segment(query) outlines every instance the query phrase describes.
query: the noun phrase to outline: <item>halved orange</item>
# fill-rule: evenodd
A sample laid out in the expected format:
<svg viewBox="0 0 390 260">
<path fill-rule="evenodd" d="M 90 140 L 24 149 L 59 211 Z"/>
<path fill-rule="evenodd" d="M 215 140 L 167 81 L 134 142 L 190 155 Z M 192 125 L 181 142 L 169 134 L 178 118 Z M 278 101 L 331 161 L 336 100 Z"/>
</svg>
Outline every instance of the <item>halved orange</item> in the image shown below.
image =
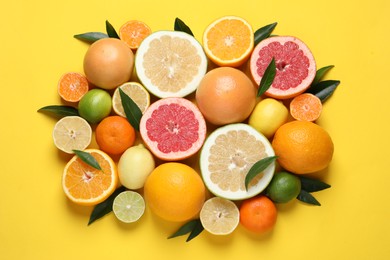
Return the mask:
<svg viewBox="0 0 390 260">
<path fill-rule="evenodd" d="M 240 17 L 234 16 L 224 16 L 211 23 L 204 32 L 203 37 L 203 44 L 205 52 L 211 61 L 220 66 L 228 66 L 237 67 L 243 64 L 249 57 L 254 47 L 254 33 L 252 27 L 247 21 Z"/>
<path fill-rule="evenodd" d="M 132 50 L 137 50 L 140 44 L 143 40 L 145 38 L 152 33 L 151 29 L 148 25 L 141 21 L 135 20 L 130 20 L 121 26 L 119 30 L 119 35 L 120 39 L 124 41 Z"/>
<path fill-rule="evenodd" d="M 89 84 L 87 79 L 86 76 L 80 73 L 76 72 L 68 72 L 64 74 L 63 74 L 60 79 L 58 83 L 58 93 L 63 100 L 70 102 L 77 102 L 88 92 L 89 88 Z"/>
<path fill-rule="evenodd" d="M 63 174 L 62 183 L 63 189 L 67 197 L 73 202 L 80 205 L 90 206 L 98 204 L 108 198 L 116 189 L 118 182 L 118 177 L 116 165 L 110 156 L 103 152 L 97 149 L 87 149 L 83 151 L 86 152 L 96 159 L 101 169 L 99 170 L 82 161 L 81 158 L 76 155 L 66 164 Z"/>
<path fill-rule="evenodd" d="M 316 96 L 310 93 L 304 93 L 299 95 L 292 99 L 290 103 L 290 113 L 293 118 L 297 120 L 304 121 L 313 121 L 317 120 L 320 116 L 322 111 L 322 103 L 320 99 Z"/>
</svg>

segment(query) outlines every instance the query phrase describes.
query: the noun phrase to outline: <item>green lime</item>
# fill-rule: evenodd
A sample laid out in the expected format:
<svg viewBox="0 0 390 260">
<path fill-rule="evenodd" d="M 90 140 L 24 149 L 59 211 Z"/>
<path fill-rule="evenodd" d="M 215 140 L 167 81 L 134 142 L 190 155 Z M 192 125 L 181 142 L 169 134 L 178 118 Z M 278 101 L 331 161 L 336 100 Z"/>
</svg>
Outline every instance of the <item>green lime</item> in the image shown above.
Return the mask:
<svg viewBox="0 0 390 260">
<path fill-rule="evenodd" d="M 138 193 L 134 191 L 124 191 L 117 195 L 114 200 L 112 209 L 116 217 L 121 221 L 125 223 L 131 223 L 136 221 L 144 214 L 145 208 L 145 202 L 142 196 Z"/>
<path fill-rule="evenodd" d="M 300 192 L 301 188 L 301 183 L 299 178 L 293 174 L 286 172 L 280 172 L 275 174 L 267 188 L 266 193 L 270 199 L 276 203 L 286 203 L 297 197 Z"/>
<path fill-rule="evenodd" d="M 100 122 L 101 120 L 109 115 L 111 111 L 112 99 L 110 95 L 107 91 L 100 89 L 92 89 L 85 94 L 80 101 L 78 107 L 79 113 L 81 117 L 82 117 L 92 124 Z"/>
</svg>

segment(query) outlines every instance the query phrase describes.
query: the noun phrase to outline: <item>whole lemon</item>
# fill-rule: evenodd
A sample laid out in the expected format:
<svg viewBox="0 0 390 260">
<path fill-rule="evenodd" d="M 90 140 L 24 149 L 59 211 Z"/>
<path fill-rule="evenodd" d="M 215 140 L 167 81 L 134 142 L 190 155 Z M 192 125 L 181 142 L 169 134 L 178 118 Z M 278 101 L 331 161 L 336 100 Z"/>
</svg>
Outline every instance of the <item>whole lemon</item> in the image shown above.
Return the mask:
<svg viewBox="0 0 390 260">
<path fill-rule="evenodd" d="M 260 101 L 255 107 L 249 118 L 249 124 L 268 138 L 271 138 L 279 127 L 287 121 L 289 113 L 287 108 L 282 102 L 272 98 L 267 98 Z"/>
<path fill-rule="evenodd" d="M 147 178 L 155 168 L 155 162 L 153 157 L 149 150 L 145 148 L 143 144 L 139 144 L 139 145 L 128 148 L 121 156 L 118 163 L 118 172 L 120 183 L 125 187 L 129 189 L 138 189 L 143 188 Z"/>
<path fill-rule="evenodd" d="M 130 48 L 126 44 L 125 42 L 115 38 L 104 38 L 96 41 L 90 46 L 85 55 L 83 64 L 86 77 L 94 85 L 104 89 L 112 89 L 130 80 L 130 78 L 133 72 L 134 60 L 134 55 Z"/>
</svg>

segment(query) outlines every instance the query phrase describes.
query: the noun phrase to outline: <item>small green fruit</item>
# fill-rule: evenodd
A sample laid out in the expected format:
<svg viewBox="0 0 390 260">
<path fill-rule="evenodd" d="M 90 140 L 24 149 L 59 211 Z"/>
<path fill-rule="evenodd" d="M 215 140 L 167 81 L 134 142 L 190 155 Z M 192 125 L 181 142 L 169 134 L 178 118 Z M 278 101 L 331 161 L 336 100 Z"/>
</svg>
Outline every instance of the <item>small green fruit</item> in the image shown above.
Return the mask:
<svg viewBox="0 0 390 260">
<path fill-rule="evenodd" d="M 90 123 L 94 124 L 99 123 L 102 119 L 106 117 L 110 114 L 112 105 L 112 100 L 110 95 L 107 91 L 100 89 L 92 89 L 85 94 L 80 101 L 78 107 L 79 114 Z"/>
</svg>

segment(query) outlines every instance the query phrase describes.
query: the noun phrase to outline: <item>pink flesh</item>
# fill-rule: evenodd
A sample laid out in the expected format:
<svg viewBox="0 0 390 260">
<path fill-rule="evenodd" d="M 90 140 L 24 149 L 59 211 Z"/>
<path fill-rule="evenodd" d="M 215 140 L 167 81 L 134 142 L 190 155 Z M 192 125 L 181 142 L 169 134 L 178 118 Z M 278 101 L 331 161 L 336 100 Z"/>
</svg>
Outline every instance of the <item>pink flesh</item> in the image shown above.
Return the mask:
<svg viewBox="0 0 390 260">
<path fill-rule="evenodd" d="M 276 68 L 276 75 L 272 85 L 273 88 L 284 90 L 297 87 L 308 75 L 308 69 L 310 65 L 309 59 L 305 55 L 303 51 L 299 49 L 299 45 L 293 42 L 289 41 L 282 45 L 278 42 L 272 42 L 263 48 L 259 52 L 259 58 L 256 63 L 258 75 L 263 76 L 264 72 L 268 65 L 271 61 L 273 56 L 275 58 Z"/>
<path fill-rule="evenodd" d="M 152 113 L 151 117 L 146 122 L 146 128 L 149 139 L 158 143 L 158 148 L 161 152 L 165 153 L 185 151 L 189 150 L 192 146 L 199 138 L 198 132 L 199 130 L 199 123 L 193 112 L 185 107 L 178 104 L 168 104 L 166 105 L 162 105 Z"/>
</svg>

